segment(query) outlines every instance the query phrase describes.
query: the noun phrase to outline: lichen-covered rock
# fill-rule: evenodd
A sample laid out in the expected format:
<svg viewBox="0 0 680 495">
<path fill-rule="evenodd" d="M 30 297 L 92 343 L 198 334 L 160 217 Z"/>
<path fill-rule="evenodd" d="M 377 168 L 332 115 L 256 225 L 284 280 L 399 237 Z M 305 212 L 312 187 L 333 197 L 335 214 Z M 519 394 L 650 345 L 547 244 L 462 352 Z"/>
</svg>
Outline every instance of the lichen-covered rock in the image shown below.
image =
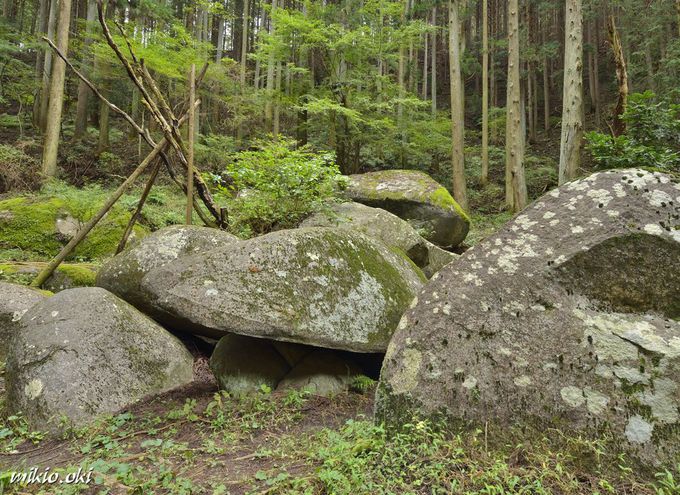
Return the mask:
<svg viewBox="0 0 680 495">
<path fill-rule="evenodd" d="M 381 243 L 353 230 L 318 227 L 280 231 L 218 248 L 205 253 L 181 258 L 149 272 L 142 280 L 142 288 L 167 325 L 209 336 L 219 336 L 232 333 L 362 352 L 383 352 L 403 312 L 423 284 L 424 275 L 403 253 L 390 250 Z"/>
<path fill-rule="evenodd" d="M 377 239 L 389 246 L 402 250 L 425 274 L 429 278 L 445 265 L 457 258 L 457 255 L 444 250 L 423 238 L 409 223 L 395 215 L 379 208 L 374 208 L 355 202 L 347 202 L 333 205 L 331 209 L 314 214 L 301 223 L 300 227 L 331 226 L 352 228 Z"/>
<path fill-rule="evenodd" d="M 0 282 L 0 362 L 4 362 L 10 338 L 18 326 L 18 322 L 22 317 L 31 307 L 45 299 L 46 295 L 37 290 L 15 284 Z"/>
<path fill-rule="evenodd" d="M 145 275 L 154 269 L 162 266 L 181 257 L 201 253 L 237 242 L 238 238 L 226 232 L 216 229 L 198 226 L 184 225 L 174 225 L 156 231 L 135 245 L 125 250 L 105 263 L 97 273 L 96 285 L 110 291 L 146 313 L 155 316 L 153 306 L 148 305 L 148 296 L 143 293 L 141 287 L 141 282 Z"/>
<path fill-rule="evenodd" d="M 278 390 L 284 390 L 290 388 L 305 390 L 317 395 L 330 396 L 346 391 L 354 377 L 361 374 L 361 370 L 352 362 L 342 359 L 338 354 L 328 350 L 316 350 L 308 355 L 290 371 L 288 375 L 279 383 Z"/>
<path fill-rule="evenodd" d="M 444 187 L 423 172 L 411 170 L 387 170 L 349 176 L 348 197 L 354 201 L 389 211 L 412 224 L 428 240 L 441 247 L 455 247 L 465 239 L 469 230 L 470 222 L 469 218 Z"/>
<path fill-rule="evenodd" d="M 87 287 L 95 285 L 96 271 L 96 266 L 92 264 L 82 263 L 62 263 L 56 269 L 52 275 L 42 284 L 42 288 L 51 292 L 58 292 L 62 290 L 79 287 Z M 0 264 L 0 280 L 7 279 L 21 283 L 29 284 L 45 267 L 48 264 L 44 262 L 5 262 Z"/>
<path fill-rule="evenodd" d="M 595 433 L 608 428 L 622 448 L 645 462 L 677 460 L 680 455 L 680 271 L 680 186 L 665 175 L 638 170 L 602 172 L 567 184 L 545 195 L 493 236 L 486 239 L 437 274 L 402 319 L 387 352 L 377 395 L 377 417 L 395 425 L 411 419 L 413 415 L 444 415 L 453 420 L 498 423 L 502 426 L 524 422 L 544 428 L 553 426 Z"/>
<path fill-rule="evenodd" d="M 234 395 L 240 395 L 259 391 L 263 384 L 273 390 L 291 368 L 285 359 L 275 348 L 272 341 L 232 334 L 228 334 L 221 338 L 214 350 L 210 360 L 210 367 L 221 389 L 225 390 Z"/>
<path fill-rule="evenodd" d="M 160 393 L 190 382 L 193 377 L 193 358 L 179 340 L 127 303 L 101 288 L 77 288 L 63 291 L 33 306 L 20 320 L 20 326 L 12 338 L 7 358 L 6 384 L 7 390 L 7 407 L 12 414 L 21 411 L 33 429 L 56 431 L 62 426 L 62 420 L 76 426 L 88 423 L 98 415 L 115 412 L 150 394 Z"/>
</svg>

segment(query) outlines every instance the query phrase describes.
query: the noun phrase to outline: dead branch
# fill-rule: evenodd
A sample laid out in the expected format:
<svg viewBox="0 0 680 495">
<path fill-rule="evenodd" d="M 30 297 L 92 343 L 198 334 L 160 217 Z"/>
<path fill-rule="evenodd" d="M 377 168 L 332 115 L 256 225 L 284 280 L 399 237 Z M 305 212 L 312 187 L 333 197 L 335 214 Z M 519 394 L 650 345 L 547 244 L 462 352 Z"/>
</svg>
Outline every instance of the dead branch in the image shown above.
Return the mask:
<svg viewBox="0 0 680 495">
<path fill-rule="evenodd" d="M 176 152 L 180 162 L 184 168 L 188 170 L 187 152 L 177 124 L 177 120 L 164 97 L 160 92 L 154 80 L 144 66 L 143 61 L 138 61 L 137 56 L 132 56 L 134 67 L 122 52 L 112 36 L 105 18 L 105 9 L 103 0 L 97 0 L 98 6 L 99 19 L 106 41 L 123 65 L 130 79 L 140 91 L 142 101 L 163 132 L 165 138 Z M 203 202 L 210 213 L 221 227 L 222 223 L 220 212 L 198 170 L 194 170 L 193 179 L 197 191 Z M 134 53 L 132 46 L 123 30 L 122 35 L 130 50 Z M 151 88 L 151 91 L 160 103 L 165 113 L 160 109 L 158 104 L 151 95 L 147 85 Z"/>
</svg>

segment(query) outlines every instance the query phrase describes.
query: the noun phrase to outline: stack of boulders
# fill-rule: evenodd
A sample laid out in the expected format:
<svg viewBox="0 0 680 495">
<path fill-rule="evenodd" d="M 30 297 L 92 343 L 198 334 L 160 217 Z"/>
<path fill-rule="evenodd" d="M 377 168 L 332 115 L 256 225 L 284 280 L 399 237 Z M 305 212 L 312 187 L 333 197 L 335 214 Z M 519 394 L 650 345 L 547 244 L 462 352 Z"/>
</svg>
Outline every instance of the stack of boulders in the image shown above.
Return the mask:
<svg viewBox="0 0 680 495">
<path fill-rule="evenodd" d="M 101 414 L 112 413 L 149 395 L 160 393 L 193 381 L 192 357 L 175 335 L 193 334 L 216 344 L 209 364 L 220 387 L 236 395 L 262 389 L 306 388 L 317 394 L 333 394 L 348 387 L 355 377 L 374 367 L 373 358 L 381 359 L 404 311 L 429 278 L 457 256 L 444 250 L 462 241 L 465 235 L 447 236 L 440 232 L 440 247 L 420 236 L 408 215 L 397 216 L 384 210 L 352 202 L 334 205 L 308 219 L 300 228 L 275 232 L 245 241 L 219 230 L 192 226 L 174 226 L 157 231 L 106 262 L 97 273 L 96 287 L 66 289 L 49 298 L 23 287 L 7 285 L 6 290 L 18 296 L 1 309 L 8 317 L 1 324 L 3 342 L 10 342 L 7 360 L 7 403 L 11 412 L 22 411 L 33 427 L 57 429 L 63 424 L 81 425 Z M 447 218 L 459 210 L 450 196 L 433 188 L 431 179 L 420 194 L 411 193 L 402 212 L 418 209 Z M 450 224 L 430 222 L 430 227 L 441 228 Z"/>
<path fill-rule="evenodd" d="M 501 229 L 437 273 L 402 318 L 385 357 L 377 397 L 377 418 L 393 426 L 412 421 L 414 416 L 445 418 L 454 423 L 493 424 L 507 428 L 517 425 L 587 432 L 615 439 L 617 451 L 625 451 L 646 462 L 676 462 L 680 453 L 680 188 L 668 175 L 638 170 L 599 172 L 585 179 L 571 182 L 543 196 Z"/>
</svg>

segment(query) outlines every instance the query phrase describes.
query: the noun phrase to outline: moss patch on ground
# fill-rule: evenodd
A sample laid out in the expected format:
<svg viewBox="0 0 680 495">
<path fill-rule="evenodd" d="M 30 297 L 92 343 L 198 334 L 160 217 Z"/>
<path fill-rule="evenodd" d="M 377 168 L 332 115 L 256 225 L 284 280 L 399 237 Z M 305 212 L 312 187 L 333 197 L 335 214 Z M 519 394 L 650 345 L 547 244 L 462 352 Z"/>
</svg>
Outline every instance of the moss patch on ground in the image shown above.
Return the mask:
<svg viewBox="0 0 680 495">
<path fill-rule="evenodd" d="M 73 218 L 82 224 L 91 218 L 102 206 L 113 190 L 94 185 L 78 188 L 56 181 L 46 183 L 40 192 L 12 197 L 0 201 L 0 260 L 29 261 L 47 260 L 56 255 L 69 240 L 67 236 L 58 234 L 56 227 L 57 219 Z M 139 198 L 140 190 L 136 189 L 121 197 L 118 202 L 68 258 L 72 261 L 97 261 L 113 255 L 120 239 Z M 134 236 L 143 237 L 151 231 L 167 226 L 184 222 L 185 199 L 183 195 L 169 186 L 159 185 L 153 189 L 147 200 L 140 220 L 135 227 Z M 196 217 L 196 225 L 201 223 Z"/>
</svg>

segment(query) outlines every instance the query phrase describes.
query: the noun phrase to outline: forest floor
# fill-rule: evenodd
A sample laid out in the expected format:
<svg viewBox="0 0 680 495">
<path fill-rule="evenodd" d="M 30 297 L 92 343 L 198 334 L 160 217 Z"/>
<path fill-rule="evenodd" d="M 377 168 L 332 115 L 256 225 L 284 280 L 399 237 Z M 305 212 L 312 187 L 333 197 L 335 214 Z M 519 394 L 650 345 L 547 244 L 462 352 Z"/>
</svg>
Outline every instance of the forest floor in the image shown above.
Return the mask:
<svg viewBox="0 0 680 495">
<path fill-rule="evenodd" d="M 609 450 L 603 442 L 593 442 L 557 431 L 506 436 L 502 442 L 493 443 L 483 430 L 464 430 L 444 436 L 436 432 L 427 421 L 416 422 L 397 435 L 389 435 L 371 421 L 374 387 L 359 388 L 329 399 L 297 391 L 274 392 L 264 389 L 258 394 L 235 398 L 219 392 L 205 371 L 205 357 L 197 360 L 201 381 L 142 403 L 87 428 L 70 431 L 59 439 L 28 431 L 20 416 L 0 422 L 0 493 L 25 494 L 217 494 L 418 494 L 645 494 L 668 495 L 680 492 L 672 473 L 641 473 L 627 466 L 626 460 Z M 89 484 L 10 484 L 11 473 L 29 472 L 34 466 L 40 474 L 48 467 L 64 481 L 69 473 L 91 474 Z"/>
</svg>

